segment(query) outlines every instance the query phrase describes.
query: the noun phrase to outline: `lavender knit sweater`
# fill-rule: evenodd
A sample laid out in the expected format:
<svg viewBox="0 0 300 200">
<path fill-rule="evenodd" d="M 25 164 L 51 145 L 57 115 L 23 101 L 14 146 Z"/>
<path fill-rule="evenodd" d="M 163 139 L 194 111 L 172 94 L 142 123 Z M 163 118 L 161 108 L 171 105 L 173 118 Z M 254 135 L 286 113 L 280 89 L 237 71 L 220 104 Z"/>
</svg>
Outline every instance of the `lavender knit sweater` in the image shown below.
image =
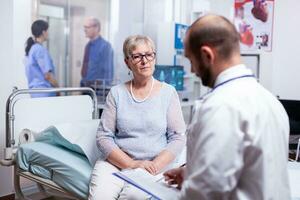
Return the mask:
<svg viewBox="0 0 300 200">
<path fill-rule="evenodd" d="M 134 159 L 152 160 L 162 151 L 165 149 L 177 156 L 182 150 L 186 141 L 185 131 L 186 129 L 177 92 L 173 87 L 163 82 L 163 86 L 157 94 L 152 96 L 143 102 L 135 102 L 124 83 L 113 87 L 107 97 L 106 104 L 99 124 L 97 135 L 97 145 L 102 154 L 102 159 L 106 159 L 114 148 L 119 148 Z"/>
</svg>

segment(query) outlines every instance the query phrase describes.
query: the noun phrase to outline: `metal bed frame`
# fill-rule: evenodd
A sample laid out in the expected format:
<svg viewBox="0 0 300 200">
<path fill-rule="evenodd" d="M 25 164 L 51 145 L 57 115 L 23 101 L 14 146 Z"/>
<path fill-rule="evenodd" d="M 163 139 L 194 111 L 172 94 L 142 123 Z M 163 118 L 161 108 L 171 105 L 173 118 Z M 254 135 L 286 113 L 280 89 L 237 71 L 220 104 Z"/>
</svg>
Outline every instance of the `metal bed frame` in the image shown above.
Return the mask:
<svg viewBox="0 0 300 200">
<path fill-rule="evenodd" d="M 119 81 L 118 79 L 97 79 L 95 80 L 89 81 L 89 80 L 82 82 L 82 84 L 84 87 L 88 87 L 92 88 L 95 92 L 97 97 L 98 103 L 103 104 L 105 103 L 106 97 L 111 88 L 112 87 L 120 82 Z"/>
<path fill-rule="evenodd" d="M 20 177 L 36 182 L 38 187 L 39 191 L 45 195 L 49 193 L 45 190 L 44 186 L 58 192 L 62 194 L 66 197 L 74 199 L 83 199 L 71 193 L 66 191 L 51 180 L 43 178 L 26 171 L 20 170 L 16 164 L 16 160 L 15 154 L 18 148 L 15 142 L 14 135 L 15 137 L 14 128 L 14 118 L 15 120 L 14 111 L 14 107 L 15 103 L 18 99 L 19 95 L 25 94 L 62 92 L 66 93 L 79 92 L 90 95 L 92 99 L 93 103 L 93 119 L 98 119 L 97 98 L 96 94 L 93 89 L 86 87 L 81 88 L 65 88 L 43 89 L 20 89 L 14 88 L 13 92 L 8 98 L 6 104 L 6 147 L 4 150 L 4 159 L 0 160 L 1 165 L 10 167 L 13 166 L 14 180 L 14 185 L 15 191 L 17 198 L 21 200 L 26 199 L 24 200 L 30 199 L 23 194 L 20 183 Z"/>
</svg>

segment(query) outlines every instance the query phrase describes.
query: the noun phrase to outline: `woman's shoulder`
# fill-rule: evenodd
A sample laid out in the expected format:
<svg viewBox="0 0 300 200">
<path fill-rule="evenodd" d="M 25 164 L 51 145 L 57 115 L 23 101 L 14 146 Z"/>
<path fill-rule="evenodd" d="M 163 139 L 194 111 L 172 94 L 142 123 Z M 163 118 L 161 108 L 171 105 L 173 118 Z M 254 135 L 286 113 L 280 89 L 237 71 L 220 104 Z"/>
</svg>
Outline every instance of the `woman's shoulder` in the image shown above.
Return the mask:
<svg viewBox="0 0 300 200">
<path fill-rule="evenodd" d="M 38 43 L 34 43 L 36 44 L 33 44 L 32 48 L 31 46 L 30 52 L 35 53 L 43 53 L 47 52 L 47 49 L 45 47 Z"/>
<path fill-rule="evenodd" d="M 159 93 L 159 97 L 161 100 L 161 101 L 166 108 L 169 107 L 170 103 L 171 103 L 173 98 L 177 98 L 178 95 L 177 94 L 176 90 L 173 86 L 169 84 L 164 82 L 160 82 L 161 86 L 160 92 Z"/>
<path fill-rule="evenodd" d="M 163 101 L 161 102 L 165 102 L 167 106 L 168 104 L 174 96 L 175 95 L 177 94 L 175 88 L 171 85 L 167 83 L 163 82 L 160 82 L 159 80 L 159 84 L 161 84 L 160 89 L 157 96 Z"/>
<path fill-rule="evenodd" d="M 124 101 L 128 95 L 125 93 L 127 93 L 126 89 L 127 90 L 125 83 L 122 83 L 111 87 L 110 92 L 109 90 L 109 94 L 110 98 L 114 99 L 115 103 L 118 105 L 119 103 Z"/>
<path fill-rule="evenodd" d="M 126 83 L 122 83 L 115 85 L 111 87 L 110 91 L 113 95 L 113 96 L 124 92 L 125 91 L 126 93 Z"/>
<path fill-rule="evenodd" d="M 176 89 L 171 85 L 165 82 L 161 82 L 162 86 L 161 88 L 162 92 L 162 94 L 166 95 L 164 94 L 170 94 L 170 95 L 174 94 L 175 91 L 176 93 Z"/>
<path fill-rule="evenodd" d="M 38 43 L 34 43 L 31 48 L 36 50 L 41 49 L 43 50 L 46 49 L 44 46 Z"/>
</svg>

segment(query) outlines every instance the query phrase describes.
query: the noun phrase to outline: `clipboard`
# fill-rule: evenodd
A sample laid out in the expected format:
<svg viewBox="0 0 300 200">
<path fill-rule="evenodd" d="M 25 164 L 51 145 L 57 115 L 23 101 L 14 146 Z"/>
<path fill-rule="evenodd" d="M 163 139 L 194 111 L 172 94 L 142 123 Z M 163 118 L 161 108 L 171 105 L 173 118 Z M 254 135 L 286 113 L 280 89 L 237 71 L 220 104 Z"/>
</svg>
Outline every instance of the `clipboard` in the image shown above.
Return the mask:
<svg viewBox="0 0 300 200">
<path fill-rule="evenodd" d="M 179 195 L 180 191 L 174 187 L 167 185 L 168 184 L 163 181 L 163 175 L 161 174 L 154 176 L 147 172 L 147 171 L 140 168 L 136 168 L 138 169 L 123 170 L 123 171 L 113 173 L 113 175 L 123 180 L 137 188 L 148 194 L 154 198 L 160 200 L 170 200 L 177 199 Z"/>
</svg>

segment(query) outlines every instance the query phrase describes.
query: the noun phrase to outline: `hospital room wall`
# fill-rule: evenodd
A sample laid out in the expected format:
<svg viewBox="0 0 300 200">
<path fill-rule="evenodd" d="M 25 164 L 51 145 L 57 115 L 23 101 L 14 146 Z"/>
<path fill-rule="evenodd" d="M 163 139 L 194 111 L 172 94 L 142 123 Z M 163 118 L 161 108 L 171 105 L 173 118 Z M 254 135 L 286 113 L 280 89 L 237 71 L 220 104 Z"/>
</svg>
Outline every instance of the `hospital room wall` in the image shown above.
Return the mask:
<svg viewBox="0 0 300 200">
<path fill-rule="evenodd" d="M 0 135 L 1 136 L 0 143 L 0 154 L 1 160 L 3 157 L 3 150 L 5 143 L 5 135 L 4 131 L 5 121 L 5 100 L 11 89 L 9 89 L 12 85 L 11 81 L 9 76 L 7 76 L 11 70 L 10 66 L 12 66 L 13 60 L 13 55 L 7 52 L 12 52 L 13 48 L 13 42 L 12 38 L 13 33 L 12 24 L 12 18 L 13 12 L 12 14 L 13 1 L 7 0 L 2 0 L 0 8 L 0 18 L 1 22 L 0 31 L 0 45 L 1 43 L 0 52 L 0 58 L 1 62 L 0 71 L 1 76 L 0 93 Z M 0 166 L 0 196 L 9 194 L 11 191 L 11 172 L 9 168 L 3 167 Z M 4 180 L 8 180 L 5 183 Z"/>
<path fill-rule="evenodd" d="M 149 36 L 153 39 L 155 43 L 157 42 L 158 32 L 158 28 L 160 24 L 167 24 L 176 20 L 177 22 L 186 23 L 188 22 L 190 7 L 192 0 L 150 0 L 152 1 L 144 0 L 111 0 L 112 3 L 111 8 L 111 13 L 115 13 L 111 17 L 111 31 L 110 35 L 113 48 L 114 48 L 115 64 L 115 78 L 122 82 L 126 81 L 132 77 L 128 75 L 128 69 L 125 64 L 124 61 L 122 49 L 123 42 L 128 35 L 137 34 L 144 34 Z"/>
<path fill-rule="evenodd" d="M 24 75 L 25 71 L 22 63 L 22 59 L 24 55 L 24 42 L 30 34 L 28 28 L 31 22 L 31 0 L 1 0 L 0 11 L 0 45 L 0 58 L 1 62 L 0 67 L 0 75 L 1 73 L 0 82 L 0 158 L 3 159 L 3 150 L 5 146 L 5 108 L 6 100 L 15 85 L 20 88 L 26 88 L 26 80 Z M 12 193 L 13 189 L 12 184 L 12 172 L 11 168 L 4 167 L 0 166 L 0 197 Z"/>
<path fill-rule="evenodd" d="M 299 89 L 300 83 L 300 37 L 300 28 L 299 24 L 300 14 L 299 10 L 300 8 L 300 1 L 294 0 L 286 0 L 282 1 L 278 0 L 275 6 L 275 17 L 273 44 L 273 53 L 272 57 L 273 69 L 272 84 L 274 93 L 280 96 L 280 98 L 300 100 L 300 93 Z"/>
</svg>

